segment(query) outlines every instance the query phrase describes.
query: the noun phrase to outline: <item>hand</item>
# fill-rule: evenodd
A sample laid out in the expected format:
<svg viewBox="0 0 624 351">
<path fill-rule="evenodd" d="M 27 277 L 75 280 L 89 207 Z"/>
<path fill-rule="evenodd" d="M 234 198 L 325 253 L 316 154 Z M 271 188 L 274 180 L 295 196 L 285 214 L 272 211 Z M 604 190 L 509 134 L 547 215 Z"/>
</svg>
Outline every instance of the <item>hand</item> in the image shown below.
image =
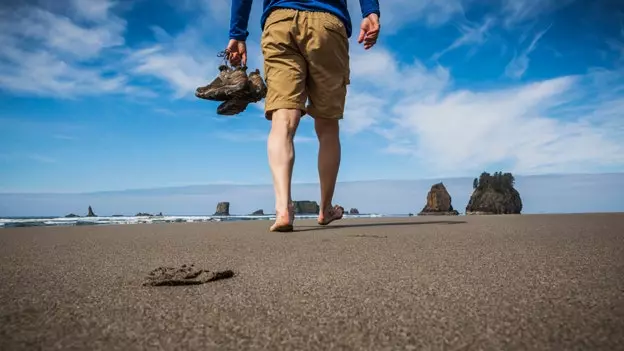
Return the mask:
<svg viewBox="0 0 624 351">
<path fill-rule="evenodd" d="M 379 19 L 378 15 L 376 13 L 372 13 L 362 20 L 360 28 L 360 33 L 358 39 L 358 43 L 364 42 L 364 47 L 367 51 L 369 49 L 374 45 L 375 45 L 377 40 L 380 28 Z"/>
<path fill-rule="evenodd" d="M 246 44 L 245 41 L 240 41 L 233 39 L 231 39 L 228 44 L 226 50 L 226 56 L 232 66 L 246 66 L 247 60 Z"/>
</svg>

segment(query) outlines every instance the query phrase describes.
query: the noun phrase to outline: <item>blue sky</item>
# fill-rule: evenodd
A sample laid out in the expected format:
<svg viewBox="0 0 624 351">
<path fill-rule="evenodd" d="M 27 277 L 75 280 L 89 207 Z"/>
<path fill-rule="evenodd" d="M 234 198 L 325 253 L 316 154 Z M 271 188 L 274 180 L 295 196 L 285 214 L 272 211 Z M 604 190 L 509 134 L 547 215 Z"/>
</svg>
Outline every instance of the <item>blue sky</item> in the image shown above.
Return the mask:
<svg viewBox="0 0 624 351">
<path fill-rule="evenodd" d="M 617 1 L 527 0 L 380 0 L 382 30 L 378 46 L 366 52 L 351 38 L 351 79 L 342 131 L 344 156 L 339 181 L 477 176 L 480 172 L 501 170 L 524 174 L 623 172 L 624 164 L 624 6 Z M 194 89 L 212 80 L 217 72 L 217 52 L 226 47 L 230 2 L 226 0 L 68 0 L 50 1 L 3 1 L 0 10 L 0 144 L 0 192 L 82 192 L 202 184 L 266 184 L 272 181 L 266 160 L 266 136 L 270 126 L 262 115 L 262 103 L 233 118 L 216 115 L 217 103 L 194 98 Z M 297 136 L 295 182 L 316 182 L 316 143 L 310 118 L 304 118 Z M 249 68 L 263 68 L 259 46 L 261 0 L 255 0 L 249 26 Z M 355 29 L 359 26 L 359 1 L 348 1 Z"/>
</svg>

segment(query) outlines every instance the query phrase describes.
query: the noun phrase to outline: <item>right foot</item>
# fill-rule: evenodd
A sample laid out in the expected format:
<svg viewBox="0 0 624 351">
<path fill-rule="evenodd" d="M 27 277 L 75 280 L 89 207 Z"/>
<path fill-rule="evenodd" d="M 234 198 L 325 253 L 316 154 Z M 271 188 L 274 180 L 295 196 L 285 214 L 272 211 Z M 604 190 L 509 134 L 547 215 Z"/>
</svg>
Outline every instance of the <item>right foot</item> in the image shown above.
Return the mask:
<svg viewBox="0 0 624 351">
<path fill-rule="evenodd" d="M 344 213 L 344 209 L 342 206 L 336 205 L 334 206 L 329 208 L 321 212 L 318 218 L 317 223 L 320 225 L 327 225 L 336 220 L 338 220 L 342 219 Z"/>
</svg>

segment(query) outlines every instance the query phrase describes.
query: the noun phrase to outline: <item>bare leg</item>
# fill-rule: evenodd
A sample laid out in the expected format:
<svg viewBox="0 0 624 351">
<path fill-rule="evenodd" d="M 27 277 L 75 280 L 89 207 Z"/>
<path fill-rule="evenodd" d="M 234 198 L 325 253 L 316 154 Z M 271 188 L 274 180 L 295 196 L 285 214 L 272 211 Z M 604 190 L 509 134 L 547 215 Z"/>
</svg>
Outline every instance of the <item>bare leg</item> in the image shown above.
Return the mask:
<svg viewBox="0 0 624 351">
<path fill-rule="evenodd" d="M 341 159 L 341 148 L 339 130 L 339 120 L 317 118 L 315 121 L 315 128 L 319 143 L 318 168 L 321 190 L 321 203 L 319 216 L 318 220 L 319 224 L 328 224 L 333 220 L 342 218 L 342 210 L 332 208 L 332 201 Z"/>
<path fill-rule="evenodd" d="M 269 163 L 273 177 L 275 196 L 276 220 L 270 231 L 291 231 L 294 218 L 294 213 L 291 205 L 292 201 L 291 194 L 291 185 L 295 156 L 294 144 L 293 140 L 301 117 L 301 112 L 296 109 L 280 109 L 273 112 L 271 130 L 268 138 L 267 147 Z"/>
</svg>

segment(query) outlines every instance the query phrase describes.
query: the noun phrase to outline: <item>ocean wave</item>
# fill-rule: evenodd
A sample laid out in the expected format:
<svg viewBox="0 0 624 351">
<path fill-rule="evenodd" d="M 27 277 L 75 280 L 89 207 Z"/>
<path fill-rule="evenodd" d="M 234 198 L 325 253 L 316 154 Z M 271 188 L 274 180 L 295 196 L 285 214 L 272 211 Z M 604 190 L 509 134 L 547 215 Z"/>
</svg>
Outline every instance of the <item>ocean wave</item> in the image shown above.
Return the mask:
<svg viewBox="0 0 624 351">
<path fill-rule="evenodd" d="M 181 223 L 239 221 L 252 220 L 275 220 L 275 215 L 257 215 L 249 215 L 217 216 L 127 216 L 121 217 L 117 216 L 113 217 L 75 217 L 71 218 L 61 217 L 55 218 L 47 217 L 35 218 L 37 217 L 19 218 L 0 218 L 0 228 L 30 227 L 41 226 L 71 226 L 94 225 L 121 225 L 140 224 L 163 223 Z M 353 215 L 345 214 L 343 218 L 371 218 L 384 217 L 384 215 L 378 214 L 365 214 Z M 296 215 L 295 219 L 316 219 L 317 215 L 312 214 L 310 215 Z"/>
</svg>

